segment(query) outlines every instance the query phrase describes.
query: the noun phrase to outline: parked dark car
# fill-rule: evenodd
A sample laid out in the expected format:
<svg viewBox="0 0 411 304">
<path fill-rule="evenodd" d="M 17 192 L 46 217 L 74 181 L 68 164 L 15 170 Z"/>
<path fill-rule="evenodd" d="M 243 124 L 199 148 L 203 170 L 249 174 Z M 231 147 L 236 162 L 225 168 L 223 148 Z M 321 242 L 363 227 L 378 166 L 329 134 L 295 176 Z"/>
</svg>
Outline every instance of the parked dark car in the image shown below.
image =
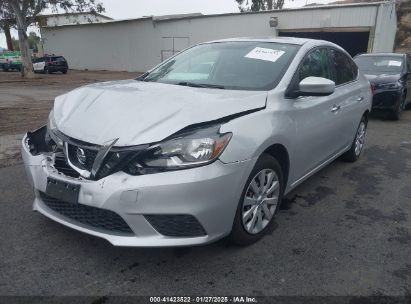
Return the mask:
<svg viewBox="0 0 411 304">
<path fill-rule="evenodd" d="M 46 56 L 38 58 L 33 60 L 33 68 L 35 72 L 51 73 L 56 72 L 61 72 L 66 75 L 68 69 L 68 65 L 66 59 L 62 56 L 58 56 L 52 55 L 50 56 Z"/>
<path fill-rule="evenodd" d="M 387 53 L 377 53 L 373 54 L 362 54 L 355 57 L 354 60 L 365 76 L 370 82 L 374 92 L 372 110 L 378 110 L 389 111 L 392 118 L 396 120 L 400 119 L 401 113 L 405 109 L 406 105 L 411 103 L 411 57 L 405 54 Z"/>
<path fill-rule="evenodd" d="M 6 72 L 10 70 L 14 70 L 19 71 L 21 70 L 21 63 L 19 62 L 15 62 L 7 60 L 5 63 L 0 64 L 0 68 L 4 71 Z"/>
</svg>

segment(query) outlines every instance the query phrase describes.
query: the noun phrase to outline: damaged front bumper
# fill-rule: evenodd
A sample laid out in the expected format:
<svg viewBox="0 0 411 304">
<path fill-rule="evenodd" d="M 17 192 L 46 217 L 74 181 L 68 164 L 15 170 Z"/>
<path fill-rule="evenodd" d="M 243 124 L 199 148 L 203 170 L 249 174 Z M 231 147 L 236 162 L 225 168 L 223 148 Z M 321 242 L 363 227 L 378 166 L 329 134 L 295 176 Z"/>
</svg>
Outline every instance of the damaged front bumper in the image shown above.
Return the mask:
<svg viewBox="0 0 411 304">
<path fill-rule="evenodd" d="M 98 180 L 91 180 L 80 177 L 74 177 L 60 167 L 56 165 L 59 160 L 55 152 L 49 150 L 33 137 L 43 137 L 44 128 L 35 132 L 26 134 L 22 141 L 22 154 L 28 178 L 35 190 L 33 209 L 55 221 L 82 232 L 103 238 L 117 246 L 133 246 L 144 247 L 197 245 L 212 242 L 229 234 L 231 230 L 241 191 L 255 160 L 251 160 L 229 164 L 225 164 L 218 160 L 206 166 L 184 170 L 136 176 L 132 176 L 121 171 L 112 174 Z M 72 203 L 56 199 L 47 193 L 47 183 L 51 180 L 78 187 L 78 200 Z"/>
</svg>

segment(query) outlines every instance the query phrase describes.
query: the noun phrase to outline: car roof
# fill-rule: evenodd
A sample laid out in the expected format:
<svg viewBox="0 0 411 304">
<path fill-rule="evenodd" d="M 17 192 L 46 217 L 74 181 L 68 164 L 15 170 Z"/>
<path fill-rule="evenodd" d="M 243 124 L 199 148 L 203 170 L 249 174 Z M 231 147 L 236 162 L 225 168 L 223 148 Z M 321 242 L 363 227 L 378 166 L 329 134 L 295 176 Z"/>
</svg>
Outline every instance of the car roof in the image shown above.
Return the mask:
<svg viewBox="0 0 411 304">
<path fill-rule="evenodd" d="M 383 56 L 400 57 L 402 57 L 406 55 L 403 53 L 365 53 L 363 54 L 359 54 L 355 57 L 370 57 L 375 56 L 373 57 Z"/>
<path fill-rule="evenodd" d="M 298 45 L 307 50 L 319 46 L 326 46 L 333 47 L 342 51 L 348 54 L 345 50 L 338 45 L 326 40 L 311 39 L 291 37 L 241 37 L 239 38 L 232 38 L 217 40 L 203 43 L 206 44 L 210 43 L 233 42 L 258 42 L 288 44 Z"/>
<path fill-rule="evenodd" d="M 284 43 L 302 45 L 308 42 L 325 42 L 329 43 L 327 41 L 311 39 L 300 38 L 290 37 L 241 37 L 237 38 L 233 38 L 223 39 L 206 42 L 206 43 L 227 42 L 265 42 Z"/>
</svg>

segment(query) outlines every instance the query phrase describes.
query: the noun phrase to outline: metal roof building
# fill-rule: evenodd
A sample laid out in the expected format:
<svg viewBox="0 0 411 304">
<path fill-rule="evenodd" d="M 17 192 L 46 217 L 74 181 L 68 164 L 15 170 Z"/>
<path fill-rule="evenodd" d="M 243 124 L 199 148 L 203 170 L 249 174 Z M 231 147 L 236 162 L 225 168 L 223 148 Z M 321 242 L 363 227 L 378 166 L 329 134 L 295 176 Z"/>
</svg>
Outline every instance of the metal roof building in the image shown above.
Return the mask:
<svg viewBox="0 0 411 304">
<path fill-rule="evenodd" d="M 253 13 L 241 13 L 210 15 L 195 14 L 154 17 L 145 17 L 137 19 L 105 21 L 96 23 L 41 27 L 45 52 L 65 55 L 71 68 L 76 69 L 129 71 L 145 71 L 177 52 L 191 45 L 206 41 L 232 37 L 257 36 L 291 36 L 329 40 L 340 45 L 353 55 L 364 52 L 389 52 L 393 51 L 397 22 L 394 0 L 370 3 L 311 6 L 294 9 L 286 9 Z"/>
</svg>

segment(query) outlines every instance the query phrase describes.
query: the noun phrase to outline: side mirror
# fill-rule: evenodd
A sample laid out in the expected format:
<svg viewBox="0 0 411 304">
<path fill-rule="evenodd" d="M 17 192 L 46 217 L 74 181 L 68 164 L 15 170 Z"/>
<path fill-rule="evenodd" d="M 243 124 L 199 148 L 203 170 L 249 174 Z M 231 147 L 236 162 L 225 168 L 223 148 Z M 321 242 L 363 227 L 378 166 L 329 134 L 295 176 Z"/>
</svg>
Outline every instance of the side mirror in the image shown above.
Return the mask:
<svg viewBox="0 0 411 304">
<path fill-rule="evenodd" d="M 331 80 L 325 78 L 319 77 L 311 77 L 311 76 L 302 80 L 299 84 L 299 96 L 327 96 L 333 94 L 335 90 L 335 82 Z"/>
</svg>

